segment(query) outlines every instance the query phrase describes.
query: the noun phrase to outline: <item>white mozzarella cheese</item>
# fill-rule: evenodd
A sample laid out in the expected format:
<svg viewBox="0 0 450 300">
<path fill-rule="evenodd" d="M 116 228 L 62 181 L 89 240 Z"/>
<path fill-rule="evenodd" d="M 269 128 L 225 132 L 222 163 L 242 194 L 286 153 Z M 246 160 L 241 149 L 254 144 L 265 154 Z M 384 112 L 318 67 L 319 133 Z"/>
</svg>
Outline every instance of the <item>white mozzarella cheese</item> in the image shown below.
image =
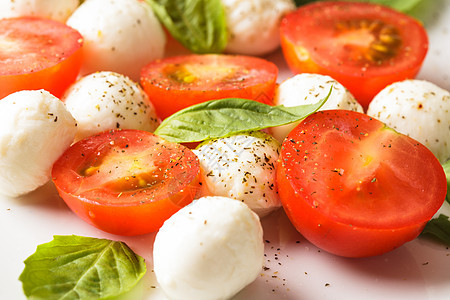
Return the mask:
<svg viewBox="0 0 450 300">
<path fill-rule="evenodd" d="M 163 57 L 166 40 L 166 37 L 161 25 L 151 9 L 144 1 L 130 0 L 90 0 L 83 3 L 72 15 L 66 23 L 80 32 L 84 39 L 83 49 L 84 53 L 84 62 L 81 73 L 83 75 L 97 71 L 113 71 L 128 76 L 135 81 L 139 81 L 141 67 L 153 60 Z"/>
<path fill-rule="evenodd" d="M 350 92 L 341 84 L 329 76 L 316 74 L 303 73 L 287 79 L 278 86 L 275 93 L 274 100 L 274 105 L 283 105 L 287 107 L 316 103 L 323 99 L 327 96 L 331 88 L 331 93 L 326 103 L 319 110 L 339 109 L 363 112 L 363 107 L 358 103 Z M 276 127 L 270 129 L 270 133 L 281 143 L 288 134 L 300 122 L 298 122 Z"/>
<path fill-rule="evenodd" d="M 295 9 L 295 3 L 291 0 L 222 0 L 225 11 L 225 13 L 229 35 L 229 40 L 225 50 L 230 53 L 253 55 L 261 55 L 269 53 L 278 48 L 280 44 L 279 29 L 280 23 L 283 15 Z"/>
<path fill-rule="evenodd" d="M 281 206 L 281 204 L 275 184 L 275 178 L 276 176 L 275 167 L 279 154 L 280 145 L 274 138 L 267 134 L 260 132 L 255 132 L 247 134 L 240 134 L 218 139 L 214 139 L 201 144 L 198 148 L 194 150 L 199 159 L 202 171 L 201 181 L 203 188 L 202 195 L 210 195 L 228 197 L 244 202 L 261 217 L 263 217 Z"/>
<path fill-rule="evenodd" d="M 258 216 L 243 203 L 222 197 L 204 197 L 183 208 L 166 221 L 157 234 L 155 240 L 153 250 L 154 269 L 157 281 L 169 299 L 198 300 L 228 299 L 257 278 L 262 269 L 264 261 L 264 249 L 262 228 Z"/>
<path fill-rule="evenodd" d="M 76 132 L 76 122 L 60 100 L 44 90 L 22 91 L 11 94 L 0 101 L 0 194 L 13 197 L 25 194 L 43 185 L 50 179 L 52 165 L 72 143 Z"/>
<path fill-rule="evenodd" d="M 378 119 L 397 131 L 407 135 L 415 139 L 430 149 L 441 162 L 444 162 L 450 158 L 450 95 L 449 91 L 445 90 L 430 82 L 422 80 L 407 80 L 391 84 L 378 93 L 371 102 L 368 108 L 367 114 Z"/>
<path fill-rule="evenodd" d="M 83 77 L 71 86 L 62 99 L 65 103 L 67 108 L 77 121 L 78 125 L 78 131 L 76 137 L 76 141 L 105 130 L 121 128 L 122 129 L 135 129 L 153 132 L 159 123 L 154 107 L 146 94 L 137 83 L 125 76 L 114 72 L 98 72 Z"/>
<path fill-rule="evenodd" d="M 9 18 L 25 16 L 34 16 L 47 18 L 62 22 L 66 21 L 79 5 L 80 1 L 78 0 L 2 0 L 0 3 L 0 18 Z"/>
</svg>

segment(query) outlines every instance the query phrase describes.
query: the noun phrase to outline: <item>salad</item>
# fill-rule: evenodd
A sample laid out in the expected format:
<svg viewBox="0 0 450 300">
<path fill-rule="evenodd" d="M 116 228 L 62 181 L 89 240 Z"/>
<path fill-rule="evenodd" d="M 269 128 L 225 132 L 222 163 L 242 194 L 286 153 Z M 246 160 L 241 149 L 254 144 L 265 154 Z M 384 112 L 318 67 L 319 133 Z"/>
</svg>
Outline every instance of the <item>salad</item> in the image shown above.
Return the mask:
<svg viewBox="0 0 450 300">
<path fill-rule="evenodd" d="M 425 238 L 416 239 L 393 251 L 375 257 L 352 260 L 330 254 L 312 244 L 296 231 L 283 210 L 276 210 L 267 216 L 260 214 L 264 236 L 257 238 L 261 244 L 255 253 L 246 253 L 251 257 L 262 255 L 263 266 L 254 281 L 246 279 L 245 282 L 253 282 L 236 295 L 234 299 L 274 299 L 287 297 L 324 298 L 348 298 L 349 291 L 363 298 L 394 298 L 394 294 L 415 299 L 444 299 L 448 294 L 446 258 L 450 254 L 446 246 Z M 2 228 L 11 228 L 4 233 L 7 240 L 4 257 L 15 257 L 5 260 L 6 270 L 12 270 L 1 275 L 6 288 L 1 289 L 2 298 L 20 299 L 24 298 L 18 278 L 23 267 L 22 261 L 28 256 L 27 264 L 31 264 L 35 259 L 30 255 L 40 243 L 38 250 L 53 249 L 58 243 L 80 245 L 92 244 L 99 245 L 98 253 L 114 253 L 132 258 L 134 271 L 128 271 L 136 279 L 129 284 L 135 288 L 116 291 L 125 299 L 166 299 L 157 281 L 152 262 L 154 258 L 152 254 L 153 241 L 158 238 L 156 232 L 127 237 L 127 228 L 107 230 L 96 222 L 97 213 L 88 212 L 84 219 L 92 222 L 92 226 L 78 218 L 62 201 L 61 186 L 50 182 L 31 192 L 14 199 L 2 195 Z M 445 69 L 439 79 L 434 65 L 441 61 L 435 47 L 441 43 L 445 45 L 446 39 L 439 39 L 446 31 L 425 23 L 429 29 L 431 55 L 427 59 L 417 78 L 430 80 L 448 89 L 448 77 Z M 122 156 L 111 156 L 106 152 L 106 158 L 97 163 L 84 164 L 77 172 L 90 174 L 101 169 L 104 161 L 107 166 L 119 161 L 133 162 L 132 168 L 148 168 L 139 158 L 129 159 L 129 145 L 124 142 L 123 149 L 127 149 Z M 263 56 L 279 67 L 278 83 L 292 76 L 285 62 L 281 50 Z M 128 180 L 120 187 L 126 190 L 159 181 L 158 177 L 166 174 L 153 174 L 149 177 L 139 177 L 128 186 Z M 172 201 L 183 201 L 202 196 L 204 189 L 197 186 L 199 178 L 195 178 L 189 184 L 193 189 L 182 189 L 187 195 Z M 171 163 L 186 155 L 173 152 L 175 148 L 156 141 L 156 152 L 161 153 L 160 144 L 172 151 L 171 157 L 165 160 Z M 166 134 L 171 125 L 169 116 L 155 132 Z M 123 140 L 108 138 L 114 152 L 119 148 L 113 148 Z M 306 115 L 318 109 L 320 105 L 305 106 Z M 188 274 L 196 270 L 180 269 L 179 273 L 189 280 Z M 253 213 L 243 212 L 247 220 L 257 218 Z M 211 224 L 207 214 L 198 225 Z M 195 156 L 187 153 L 189 164 L 195 164 Z M 444 205 L 439 212 L 449 215 L 448 206 Z M 23 289 L 30 282 L 22 273 Z M 117 122 L 118 133 L 127 131 Z M 186 142 L 198 142 L 201 138 L 189 138 Z M 183 170 L 175 169 L 178 174 L 173 177 L 178 178 Z M 254 104 L 257 110 L 265 104 Z M 218 213 L 213 220 L 222 220 Z M 67 163 L 59 166 L 58 173 Z M 219 105 L 236 105 L 231 102 Z M 225 216 L 228 209 L 221 209 Z M 54 241 L 47 244 L 55 234 Z M 299 113 L 298 120 L 305 116 Z M 77 213 L 77 208 L 68 205 Z M 189 208 L 184 214 L 189 217 Z M 122 197 L 122 191 L 115 196 Z M 154 109 L 149 104 L 146 109 Z M 447 9 L 443 13 L 450 11 L 447 3 Z M 183 80 L 187 77 L 181 72 Z M 341 176 L 339 169 L 336 176 Z M 117 134 L 111 130 L 110 135 Z M 141 140 L 148 139 L 142 135 Z M 100 238 L 94 240 L 86 237 Z M 159 258 L 163 251 L 159 250 Z M 262 244 L 264 251 L 260 252 Z M 59 118 L 52 116 L 55 121 Z M 129 264 L 126 269 L 131 270 Z"/>
</svg>

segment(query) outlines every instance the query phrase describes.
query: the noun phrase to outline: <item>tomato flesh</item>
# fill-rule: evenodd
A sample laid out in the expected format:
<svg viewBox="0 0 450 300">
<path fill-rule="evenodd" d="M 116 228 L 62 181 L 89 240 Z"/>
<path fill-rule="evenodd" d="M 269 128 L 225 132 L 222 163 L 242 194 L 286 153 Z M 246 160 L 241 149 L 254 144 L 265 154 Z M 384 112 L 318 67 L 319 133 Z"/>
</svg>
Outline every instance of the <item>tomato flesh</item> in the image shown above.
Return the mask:
<svg viewBox="0 0 450 300">
<path fill-rule="evenodd" d="M 389 84 L 393 82 L 415 77 L 419 71 L 428 50 L 428 39 L 426 31 L 418 21 L 406 15 L 383 6 L 367 3 L 325 1 L 302 6 L 296 11 L 287 15 L 282 21 L 281 28 L 281 44 L 286 61 L 294 73 L 317 73 L 331 76 L 345 86 L 365 108 L 379 91 Z"/>
<path fill-rule="evenodd" d="M 143 68 L 141 75 L 141 84 L 153 103 L 159 117 L 163 119 L 179 110 L 195 104 L 210 100 L 228 98 L 239 98 L 250 99 L 271 105 L 275 89 L 278 70 L 275 64 L 260 58 L 244 56 L 207 54 L 205 55 L 188 55 L 172 57 L 154 61 Z"/>
<path fill-rule="evenodd" d="M 22 90 L 45 89 L 59 98 L 71 83 L 75 81 L 80 69 L 82 61 L 82 36 L 75 30 L 60 22 L 34 17 L 23 17 L 0 20 L 0 99 L 14 92 Z"/>
<path fill-rule="evenodd" d="M 446 179 L 442 168 L 435 156 L 424 146 L 416 141 L 387 127 L 381 122 L 361 113 L 339 110 L 330 110 L 316 113 L 308 117 L 289 134 L 283 144 L 277 171 L 277 182 L 282 203 L 287 214 L 298 231 L 314 244 L 327 251 L 341 256 L 356 257 L 378 255 L 394 249 L 418 236 L 425 225 L 442 205 L 446 194 Z"/>
<path fill-rule="evenodd" d="M 52 172 L 52 178 L 62 198 L 73 211 L 85 221 L 107 232 L 122 235 L 137 235 L 155 231 L 174 213 L 192 201 L 199 186 L 199 163 L 194 153 L 182 145 L 170 143 L 148 132 L 133 130 L 118 130 L 105 132 L 85 139 L 76 143 L 69 148 L 54 165 Z"/>
</svg>

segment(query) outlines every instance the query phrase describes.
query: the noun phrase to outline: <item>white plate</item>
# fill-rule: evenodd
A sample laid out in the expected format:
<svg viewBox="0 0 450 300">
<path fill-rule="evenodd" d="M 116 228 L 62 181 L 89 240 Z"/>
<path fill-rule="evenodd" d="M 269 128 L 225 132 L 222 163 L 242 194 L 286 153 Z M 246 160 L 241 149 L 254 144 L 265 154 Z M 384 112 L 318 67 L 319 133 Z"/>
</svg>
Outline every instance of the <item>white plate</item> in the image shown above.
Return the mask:
<svg viewBox="0 0 450 300">
<path fill-rule="evenodd" d="M 266 244 L 266 270 L 261 272 L 261 276 L 236 296 L 235 300 L 254 299 L 395 299 L 421 300 L 428 299 L 439 300 L 450 299 L 450 252 L 449 248 L 428 239 L 420 238 L 408 243 L 396 250 L 381 256 L 362 259 L 350 259 L 334 256 L 318 249 L 305 240 L 291 225 L 282 210 L 263 219 Z M 154 234 L 132 237 L 121 237 L 108 234 L 96 229 L 85 223 L 75 216 L 58 196 L 53 185 L 49 184 L 28 195 L 18 199 L 0 198 L 0 228 L 1 232 L 0 269 L 0 299 L 17 300 L 25 298 L 18 278 L 24 267 L 23 261 L 36 250 L 37 245 L 52 240 L 53 235 L 80 235 L 121 240 L 125 242 L 136 252 L 146 259 L 148 266 L 148 273 L 133 291 L 120 299 L 164 299 L 161 291 L 156 282 L 152 268 L 152 246 Z M 426 10 L 420 12 L 429 33 L 430 41 L 430 50 L 418 78 L 429 80 L 450 91 L 450 1 L 444 0 L 426 1 Z M 282 54 L 278 52 L 268 57 L 280 66 L 280 80 L 292 75 L 283 61 Z M 450 210 L 447 205 L 440 210 L 450 216 Z"/>
</svg>

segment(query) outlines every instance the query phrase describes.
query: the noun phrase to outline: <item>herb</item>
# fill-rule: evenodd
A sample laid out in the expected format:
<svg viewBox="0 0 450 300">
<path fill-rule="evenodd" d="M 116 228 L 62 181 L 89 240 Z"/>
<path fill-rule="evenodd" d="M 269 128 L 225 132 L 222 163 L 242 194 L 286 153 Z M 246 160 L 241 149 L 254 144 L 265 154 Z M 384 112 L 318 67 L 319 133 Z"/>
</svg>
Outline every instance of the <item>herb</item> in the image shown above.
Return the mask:
<svg viewBox="0 0 450 300">
<path fill-rule="evenodd" d="M 315 2 L 318 0 L 294 0 L 295 3 L 297 7 L 313 2 Z"/>
<path fill-rule="evenodd" d="M 449 217 L 445 215 L 441 214 L 440 214 L 438 218 L 433 219 L 428 222 L 423 231 L 420 235 L 430 235 L 436 238 L 442 242 L 448 245 L 450 245 L 450 224 Z"/>
<path fill-rule="evenodd" d="M 146 266 L 143 258 L 135 254 L 125 243 L 108 240 L 77 236 L 54 236 L 53 241 L 38 246 L 36 252 L 25 260 L 25 268 L 19 278 L 22 282 L 25 295 L 31 299 L 103 299 L 119 295 L 128 291 L 142 278 L 146 271 Z"/>
<path fill-rule="evenodd" d="M 227 35 L 225 13 L 224 9 L 220 0 L 145 0 L 151 7 L 158 18 L 164 25 L 173 37 L 191 51 L 197 53 L 222 53 L 227 43 Z"/>
<path fill-rule="evenodd" d="M 399 11 L 404 12 L 410 12 L 415 6 L 419 4 L 422 0 L 354 0 L 352 1 L 365 2 L 369 2 L 382 5 L 388 6 Z"/>
<path fill-rule="evenodd" d="M 410 12 L 423 0 L 353 0 L 351 1 L 360 2 L 370 2 L 376 4 L 385 5 L 402 12 Z M 304 5 L 312 2 L 316 2 L 319 0 L 295 0 L 295 4 L 298 6 Z"/>
<path fill-rule="evenodd" d="M 224 137 L 236 133 L 246 131 L 255 130 L 282 125 L 301 120 L 319 109 L 326 102 L 331 92 L 330 88 L 330 93 L 323 99 L 317 103 L 313 104 L 290 107 L 280 106 L 272 106 L 251 100 L 235 98 L 230 98 L 210 101 L 191 106 L 180 111 L 165 119 L 155 131 L 154 133 L 172 142 L 182 143 L 202 141 L 207 139 Z"/>
</svg>

